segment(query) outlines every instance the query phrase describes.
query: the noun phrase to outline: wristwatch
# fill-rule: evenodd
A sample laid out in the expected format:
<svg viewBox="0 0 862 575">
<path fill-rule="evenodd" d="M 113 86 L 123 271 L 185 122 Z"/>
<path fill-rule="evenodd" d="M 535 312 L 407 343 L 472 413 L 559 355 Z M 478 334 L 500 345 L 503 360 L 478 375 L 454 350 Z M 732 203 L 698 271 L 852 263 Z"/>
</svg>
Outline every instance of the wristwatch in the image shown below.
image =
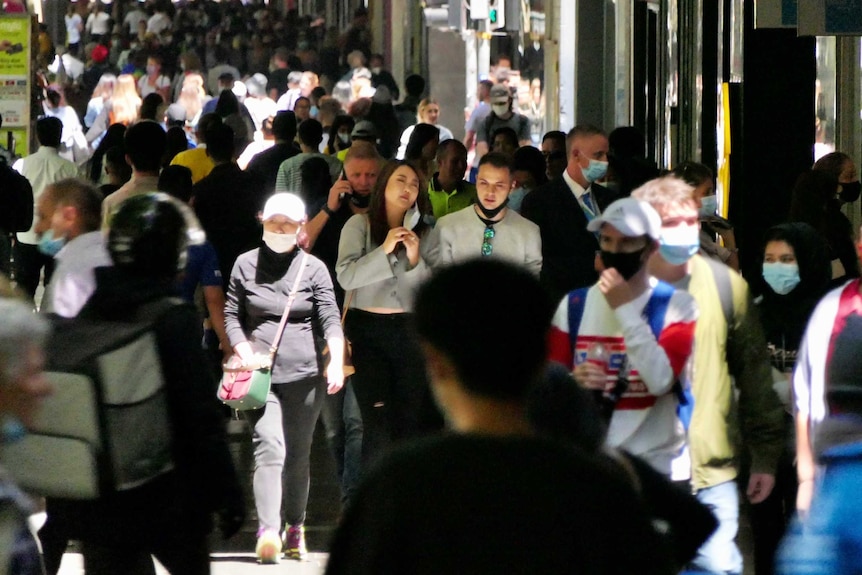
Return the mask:
<svg viewBox="0 0 862 575">
<path fill-rule="evenodd" d="M 323 208 L 322 206 L 322 211 L 328 215 L 329 217 L 333 217 L 335 215 L 335 211 L 329 208 L 328 204 L 324 204 Z"/>
</svg>

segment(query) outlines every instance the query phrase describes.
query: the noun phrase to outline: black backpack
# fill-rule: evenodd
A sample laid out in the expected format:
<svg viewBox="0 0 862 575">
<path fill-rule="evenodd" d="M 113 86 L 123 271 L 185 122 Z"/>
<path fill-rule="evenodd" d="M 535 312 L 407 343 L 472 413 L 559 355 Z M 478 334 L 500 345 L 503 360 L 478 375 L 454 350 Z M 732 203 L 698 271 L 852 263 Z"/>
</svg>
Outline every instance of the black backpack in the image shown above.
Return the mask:
<svg viewBox="0 0 862 575">
<path fill-rule="evenodd" d="M 34 199 L 32 187 L 27 179 L 7 165 L 0 163 L 0 229 L 5 234 L 28 231 L 33 224 L 34 210 Z"/>
</svg>

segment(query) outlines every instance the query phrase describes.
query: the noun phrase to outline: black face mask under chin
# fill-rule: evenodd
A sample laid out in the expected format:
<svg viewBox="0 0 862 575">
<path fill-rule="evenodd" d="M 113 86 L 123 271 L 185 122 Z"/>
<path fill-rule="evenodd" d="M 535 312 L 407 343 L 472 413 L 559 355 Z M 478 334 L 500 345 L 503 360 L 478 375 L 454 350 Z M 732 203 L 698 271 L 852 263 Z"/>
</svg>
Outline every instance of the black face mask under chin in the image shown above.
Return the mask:
<svg viewBox="0 0 862 575">
<path fill-rule="evenodd" d="M 350 195 L 350 200 L 351 204 L 358 208 L 362 209 L 367 208 L 370 204 L 370 194 L 361 195 L 354 193 Z"/>
<path fill-rule="evenodd" d="M 627 281 L 631 279 L 643 267 L 642 257 L 647 247 L 645 247 L 635 252 L 626 253 L 610 252 L 604 250 L 600 251 L 600 257 L 605 268 L 613 268 Z"/>
<path fill-rule="evenodd" d="M 507 205 L 509 200 L 507 199 L 496 208 L 489 210 L 484 207 L 481 202 L 477 200 L 476 204 L 483 215 L 487 219 L 492 219 L 498 215 Z"/>
<path fill-rule="evenodd" d="M 839 201 L 846 203 L 850 203 L 856 201 L 860 196 L 860 192 L 862 192 L 862 184 L 858 180 L 853 182 L 843 183 L 840 184 L 842 188 L 839 197 Z"/>
</svg>

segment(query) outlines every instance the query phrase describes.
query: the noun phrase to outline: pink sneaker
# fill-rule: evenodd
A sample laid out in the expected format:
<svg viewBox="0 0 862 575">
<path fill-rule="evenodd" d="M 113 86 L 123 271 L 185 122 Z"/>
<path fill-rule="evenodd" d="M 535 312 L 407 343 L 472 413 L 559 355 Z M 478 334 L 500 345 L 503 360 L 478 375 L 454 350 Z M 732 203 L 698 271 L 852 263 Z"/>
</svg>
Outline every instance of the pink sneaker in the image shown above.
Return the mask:
<svg viewBox="0 0 862 575">
<path fill-rule="evenodd" d="M 307 551 L 304 533 L 304 524 L 293 526 L 287 525 L 284 533 L 283 540 L 285 552 L 285 556 L 290 559 L 302 561 L 307 558 Z"/>
</svg>

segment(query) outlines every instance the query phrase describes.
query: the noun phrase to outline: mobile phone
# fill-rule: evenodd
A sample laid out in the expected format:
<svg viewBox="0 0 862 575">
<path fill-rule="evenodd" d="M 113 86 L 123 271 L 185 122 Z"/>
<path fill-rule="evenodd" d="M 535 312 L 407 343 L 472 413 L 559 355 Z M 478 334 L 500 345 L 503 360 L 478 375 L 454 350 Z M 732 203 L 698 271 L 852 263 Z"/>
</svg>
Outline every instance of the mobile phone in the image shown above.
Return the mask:
<svg viewBox="0 0 862 575">
<path fill-rule="evenodd" d="M 344 168 L 342 168 L 341 174 L 339 178 L 339 180 L 346 181 L 348 180 Z M 342 193 L 339 195 L 339 199 L 344 199 L 346 193 Z"/>
</svg>

